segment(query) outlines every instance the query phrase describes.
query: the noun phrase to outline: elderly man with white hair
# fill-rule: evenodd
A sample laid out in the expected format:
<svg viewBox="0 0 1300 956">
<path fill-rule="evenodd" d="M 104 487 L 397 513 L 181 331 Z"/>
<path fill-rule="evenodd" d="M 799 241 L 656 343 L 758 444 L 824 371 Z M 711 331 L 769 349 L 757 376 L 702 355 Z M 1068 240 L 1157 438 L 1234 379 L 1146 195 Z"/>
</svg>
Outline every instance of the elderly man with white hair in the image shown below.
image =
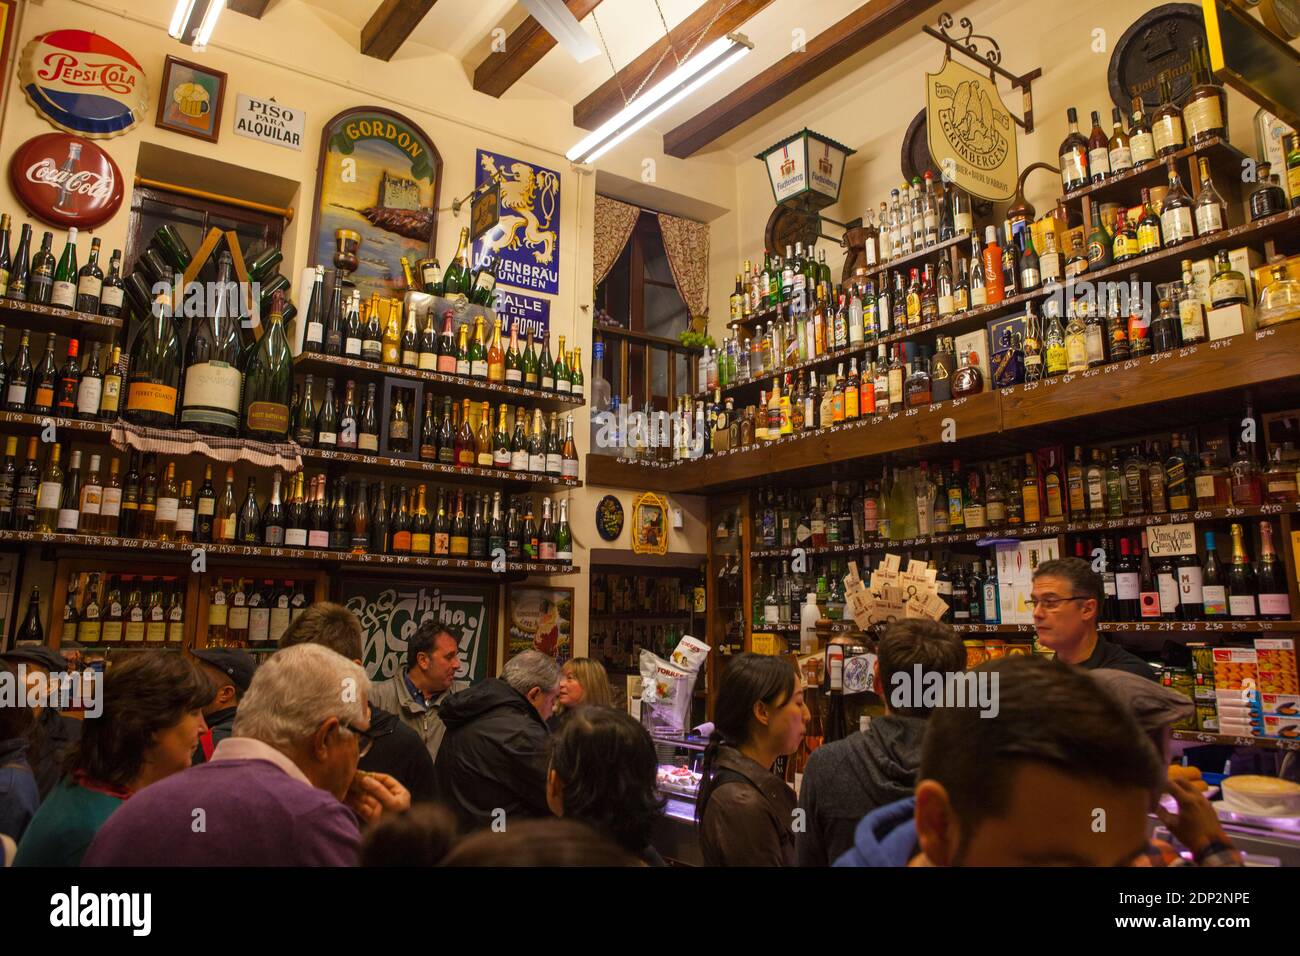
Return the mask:
<svg viewBox="0 0 1300 956">
<path fill-rule="evenodd" d="M 410 806 L 409 794 L 395 779 L 383 774 L 357 775 L 357 760 L 369 747 L 368 679 L 362 667 L 332 651 L 316 645 L 298 645 L 278 652 L 259 667 L 240 706 L 231 737 L 219 742 L 209 762 L 184 770 L 136 794 L 104 823 L 84 858 L 83 866 L 269 866 L 356 865 L 360 840 L 358 817 L 370 823 L 386 811 L 400 812 Z"/>
<path fill-rule="evenodd" d="M 551 816 L 545 790 L 550 757 L 550 735 L 545 722 L 551 716 L 559 688 L 560 670 L 554 659 L 538 651 L 528 649 L 507 661 L 499 678 L 483 681 L 450 697 L 439 713 L 448 730 L 435 760 L 434 773 L 438 798 L 455 811 L 462 830 L 507 825 L 511 819 Z"/>
</svg>

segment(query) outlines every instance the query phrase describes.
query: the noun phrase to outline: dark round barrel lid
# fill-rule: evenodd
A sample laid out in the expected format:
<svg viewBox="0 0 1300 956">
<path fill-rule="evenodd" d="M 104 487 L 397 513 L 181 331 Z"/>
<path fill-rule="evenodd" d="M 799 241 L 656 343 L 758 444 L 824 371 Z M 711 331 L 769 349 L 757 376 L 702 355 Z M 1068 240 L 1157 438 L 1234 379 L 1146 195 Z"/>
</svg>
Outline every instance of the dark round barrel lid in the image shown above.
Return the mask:
<svg viewBox="0 0 1300 956">
<path fill-rule="evenodd" d="M 1140 95 L 1148 113 L 1160 106 L 1158 79 L 1159 73 L 1168 70 L 1171 74 L 1175 102 L 1181 104 L 1186 98 L 1192 86 L 1189 58 L 1193 39 L 1198 37 L 1205 43 L 1204 17 L 1198 3 L 1170 3 L 1158 6 L 1139 17 L 1124 33 L 1114 46 L 1108 70 L 1108 86 L 1113 101 L 1128 118 L 1132 96 Z"/>
<path fill-rule="evenodd" d="M 820 221 L 817 213 L 806 208 L 778 205 L 770 216 L 765 231 L 766 251 L 775 254 L 783 254 L 786 246 L 794 246 L 796 242 L 801 242 L 807 247 L 816 243 L 820 232 Z"/>
<path fill-rule="evenodd" d="M 927 111 L 923 108 L 912 121 L 907 130 L 903 139 L 901 158 L 901 170 L 905 180 L 910 181 L 914 178 L 922 178 L 927 169 L 938 172 L 930 153 L 928 142 Z"/>
</svg>

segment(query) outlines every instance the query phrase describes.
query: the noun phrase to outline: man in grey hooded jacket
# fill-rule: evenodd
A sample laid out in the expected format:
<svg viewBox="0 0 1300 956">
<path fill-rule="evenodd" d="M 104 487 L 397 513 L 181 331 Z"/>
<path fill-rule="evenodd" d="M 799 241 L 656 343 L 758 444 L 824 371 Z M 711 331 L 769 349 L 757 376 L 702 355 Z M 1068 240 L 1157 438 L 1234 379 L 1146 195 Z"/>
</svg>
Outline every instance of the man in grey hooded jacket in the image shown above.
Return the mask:
<svg viewBox="0 0 1300 956">
<path fill-rule="evenodd" d="M 946 624 L 913 618 L 889 626 L 878 643 L 874 685 L 886 706 L 886 715 L 873 718 L 866 731 L 818 747 L 810 756 L 800 786 L 799 807 L 804 811 L 803 832 L 796 831 L 796 853 L 798 866 L 830 866 L 843 852 L 853 846 L 856 825 L 868 812 L 913 795 L 928 713 L 927 707 L 890 708 L 888 703 L 895 673 L 914 674 L 917 665 L 924 675 L 962 672 L 965 668 L 965 648 L 954 630 Z"/>
</svg>

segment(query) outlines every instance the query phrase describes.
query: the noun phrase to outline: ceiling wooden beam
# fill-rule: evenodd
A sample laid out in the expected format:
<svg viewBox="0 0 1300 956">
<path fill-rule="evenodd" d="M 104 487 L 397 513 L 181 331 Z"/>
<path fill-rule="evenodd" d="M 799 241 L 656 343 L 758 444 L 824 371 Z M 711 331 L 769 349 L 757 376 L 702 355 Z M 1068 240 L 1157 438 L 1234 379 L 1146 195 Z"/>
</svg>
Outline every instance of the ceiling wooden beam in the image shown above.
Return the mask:
<svg viewBox="0 0 1300 956">
<path fill-rule="evenodd" d="M 231 11 L 258 19 L 262 18 L 272 0 L 228 0 L 227 7 Z"/>
<path fill-rule="evenodd" d="M 556 44 L 555 39 L 530 15 L 506 38 L 504 51 L 490 53 L 474 70 L 473 87 L 476 91 L 499 98 L 545 56 Z M 579 23 L 598 6 L 601 0 L 565 0 L 565 5 Z"/>
<path fill-rule="evenodd" d="M 791 53 L 691 119 L 668 132 L 664 138 L 664 153 L 679 158 L 687 158 L 710 143 L 873 43 L 882 39 L 918 15 L 939 4 L 939 0 L 872 0 L 807 42 L 805 51 Z"/>
<path fill-rule="evenodd" d="M 361 53 L 386 61 L 390 60 L 423 18 L 434 5 L 437 0 L 384 0 L 362 29 L 361 38 Z"/>
<path fill-rule="evenodd" d="M 613 117 L 626 105 L 624 97 L 633 98 L 637 90 L 669 75 L 677 67 L 677 57 L 685 58 L 698 38 L 701 47 L 735 30 L 768 5 L 773 0 L 708 0 L 670 31 L 672 53 L 668 37 L 661 37 L 641 54 L 574 107 L 574 125 L 591 130 Z"/>
</svg>

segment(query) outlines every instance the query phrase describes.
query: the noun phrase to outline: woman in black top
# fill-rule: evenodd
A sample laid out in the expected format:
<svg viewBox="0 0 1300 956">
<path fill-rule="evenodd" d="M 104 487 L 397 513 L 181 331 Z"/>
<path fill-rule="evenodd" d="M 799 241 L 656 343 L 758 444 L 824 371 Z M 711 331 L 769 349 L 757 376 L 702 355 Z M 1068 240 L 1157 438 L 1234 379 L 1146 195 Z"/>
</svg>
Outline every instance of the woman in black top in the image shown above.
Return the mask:
<svg viewBox="0 0 1300 956">
<path fill-rule="evenodd" d="M 547 804 L 556 816 L 578 820 L 613 838 L 623 849 L 650 865 L 665 865 L 661 857 L 650 844 L 651 832 L 663 805 L 656 788 L 657 760 L 653 744 L 645 728 L 625 712 L 608 706 L 586 705 L 569 712 L 554 740 L 547 789 Z"/>
<path fill-rule="evenodd" d="M 701 851 L 707 866 L 795 866 L 796 862 L 792 826 L 797 800 L 793 790 L 770 770 L 777 757 L 794 753 L 803 739 L 805 723 L 810 719 L 797 669 L 784 658 L 745 653 L 731 659 L 723 675 L 715 707 L 714 730 L 705 753 L 697 813 Z"/>
</svg>

